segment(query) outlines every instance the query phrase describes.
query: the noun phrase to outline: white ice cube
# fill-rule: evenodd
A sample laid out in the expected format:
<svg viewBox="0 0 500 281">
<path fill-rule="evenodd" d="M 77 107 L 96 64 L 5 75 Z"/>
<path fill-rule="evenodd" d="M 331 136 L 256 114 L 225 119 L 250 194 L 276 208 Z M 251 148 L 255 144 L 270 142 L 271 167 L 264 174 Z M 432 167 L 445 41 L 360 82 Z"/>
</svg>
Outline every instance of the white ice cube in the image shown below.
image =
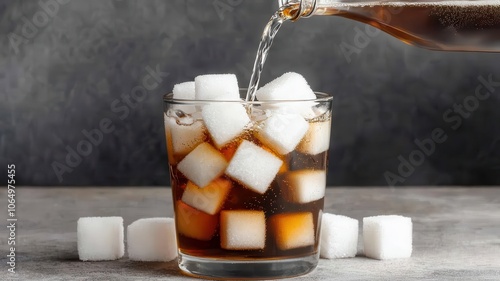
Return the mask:
<svg viewBox="0 0 500 281">
<path fill-rule="evenodd" d="M 266 225 L 265 216 L 263 211 L 243 210 L 225 210 L 221 212 L 220 221 L 220 230 L 221 246 L 223 249 L 234 250 L 253 250 L 262 249 L 265 247 L 266 233 Z"/>
<path fill-rule="evenodd" d="M 194 81 L 191 81 L 187 82 L 181 83 L 174 85 L 172 93 L 173 93 L 173 98 L 176 99 L 194 100 L 195 98 L 195 83 Z"/>
<path fill-rule="evenodd" d="M 220 178 L 213 181 L 205 187 L 201 188 L 190 182 L 187 184 L 181 199 L 182 201 L 191 206 L 208 214 L 213 215 L 219 212 L 223 205 L 225 200 L 228 195 L 230 191 L 232 186 L 231 181 L 223 178 Z"/>
<path fill-rule="evenodd" d="M 326 180 L 326 171 L 322 170 L 298 170 L 294 171 L 290 171 L 279 177 L 278 183 L 285 198 L 291 202 L 304 204 L 318 200 L 325 196 Z"/>
<path fill-rule="evenodd" d="M 122 217 L 80 217 L 77 223 L 77 236 L 78 252 L 80 260 L 85 261 L 91 261 L 114 260 L 121 258 L 124 254 L 124 234 L 123 221 Z"/>
<path fill-rule="evenodd" d="M 344 216 L 331 214 L 327 213 L 323 213 L 322 218 L 320 241 L 321 241 L 320 254 L 322 258 L 330 259 L 341 258 L 355 257 L 357 252 L 358 237 L 359 229 L 359 224 L 358 220 Z"/>
<path fill-rule="evenodd" d="M 248 188 L 258 193 L 263 194 L 266 192 L 279 170 L 283 162 L 283 161 L 273 154 L 256 145 L 249 141 L 244 140 L 239 146 L 231 160 L 225 172 L 230 177 L 244 185 Z"/>
<path fill-rule="evenodd" d="M 304 136 L 308 129 L 309 124 L 301 115 L 293 114 L 273 114 L 263 123 L 262 127 L 257 134 L 258 139 L 264 144 L 276 152 L 283 155 L 288 153 L 295 149 L 295 148 Z"/>
<path fill-rule="evenodd" d="M 170 140 L 169 140 L 172 144 L 173 153 L 179 155 L 184 155 L 190 152 L 197 146 L 204 141 L 205 137 L 205 129 L 202 121 L 194 121 L 191 125 L 186 125 L 178 124 L 174 117 L 165 117 L 166 129 L 170 134 Z"/>
<path fill-rule="evenodd" d="M 329 150 L 330 141 L 331 121 L 324 121 L 322 122 L 315 122 L 309 124 L 309 128 L 305 136 L 299 144 L 297 148 L 298 151 L 307 154 L 312 155 L 316 155 L 325 151 Z"/>
<path fill-rule="evenodd" d="M 206 75 L 200 75 L 195 78 L 195 100 L 240 100 L 239 89 L 237 79 L 234 74 L 208 74 Z"/>
<path fill-rule="evenodd" d="M 256 96 L 259 101 L 267 101 L 271 100 L 275 101 L 280 100 L 309 100 L 317 98 L 312 90 L 303 76 L 297 73 L 292 72 L 288 72 L 268 83 L 262 87 L 256 92 Z"/>
<path fill-rule="evenodd" d="M 412 252 L 412 223 L 411 218 L 395 215 L 388 215 L 384 216 L 363 217 L 363 234 L 364 252 L 367 257 L 381 260 L 410 257 Z"/>
<path fill-rule="evenodd" d="M 135 221 L 127 227 L 127 242 L 128 256 L 130 260 L 141 261 L 160 261 L 164 262 L 172 260 L 177 257 L 177 248 L 175 226 L 175 221 L 171 218 L 143 218 Z"/>
<path fill-rule="evenodd" d="M 207 143 L 201 143 L 182 160 L 178 163 L 177 168 L 183 175 L 198 186 L 202 188 L 206 186 L 212 181 L 221 175 L 227 167 L 227 163 L 223 155 L 209 144 Z"/>
<path fill-rule="evenodd" d="M 276 244 L 280 250 L 287 250 L 314 245 L 315 241 L 315 232 L 312 212 L 301 212 L 299 213 L 285 213 L 274 215 L 269 218 L 271 230 L 273 233 Z"/>
<path fill-rule="evenodd" d="M 206 126 L 216 146 L 220 148 L 235 138 L 243 132 L 246 125 L 251 121 L 243 105 L 234 103 L 221 103 L 219 104 L 212 104 L 204 106 L 202 110 L 202 116 Z"/>
</svg>

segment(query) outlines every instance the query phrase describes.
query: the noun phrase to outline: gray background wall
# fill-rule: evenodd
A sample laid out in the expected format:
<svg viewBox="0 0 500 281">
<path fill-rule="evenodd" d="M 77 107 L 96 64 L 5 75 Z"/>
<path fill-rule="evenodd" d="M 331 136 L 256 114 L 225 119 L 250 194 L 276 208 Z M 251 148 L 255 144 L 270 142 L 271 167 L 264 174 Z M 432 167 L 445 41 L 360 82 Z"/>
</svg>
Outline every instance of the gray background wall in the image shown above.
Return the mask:
<svg viewBox="0 0 500 281">
<path fill-rule="evenodd" d="M 277 5 L 273 0 L 155 1 L 139 0 L 35 1 L 1 0 L 0 5 L 0 168 L 11 162 L 17 166 L 17 183 L 25 185 L 167 185 L 168 177 L 162 120 L 161 96 L 172 89 L 173 85 L 207 73 L 237 73 L 241 86 L 246 86 L 262 29 Z M 453 112 L 444 120 L 443 115 L 456 104 L 471 100 L 480 82 L 478 77 L 500 81 L 500 54 L 433 52 L 406 45 L 382 33 L 366 37 L 355 45 L 356 33 L 365 32 L 365 25 L 337 17 L 317 17 L 285 25 L 276 40 L 264 71 L 263 83 L 289 71 L 302 72 L 314 89 L 331 93 L 334 97 L 334 119 L 329 172 L 329 185 L 387 185 L 387 171 L 400 177 L 396 185 L 479 185 L 500 184 L 500 86 L 491 87 L 492 94 L 463 117 Z M 66 157 L 86 138 L 83 132 L 101 128 L 102 121 L 109 130 L 86 150 L 90 155 L 68 161 Z M 416 141 L 430 138 L 438 127 L 448 138 L 419 162 Z M 144 92 L 136 92 L 149 68 L 163 71 L 157 85 Z M 52 167 L 56 161 L 59 168 L 65 165 L 68 169 L 58 178 Z M 345 56 L 339 47 L 348 45 L 357 49 L 349 56 Z M 397 167 L 411 156 L 415 158 L 411 167 Z M 125 98 L 135 95 L 127 104 Z"/>
</svg>

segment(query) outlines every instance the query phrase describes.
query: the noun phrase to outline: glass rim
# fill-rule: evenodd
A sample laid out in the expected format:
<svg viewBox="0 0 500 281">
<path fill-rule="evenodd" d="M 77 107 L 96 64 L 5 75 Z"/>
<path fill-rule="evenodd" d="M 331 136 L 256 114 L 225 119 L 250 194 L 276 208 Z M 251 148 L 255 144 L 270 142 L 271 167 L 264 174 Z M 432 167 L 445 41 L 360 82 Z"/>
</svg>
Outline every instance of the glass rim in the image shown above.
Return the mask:
<svg viewBox="0 0 500 281">
<path fill-rule="evenodd" d="M 255 105 L 269 104 L 286 103 L 293 103 L 316 102 L 330 102 L 334 97 L 323 92 L 315 91 L 313 92 L 317 97 L 314 99 L 289 100 L 278 100 L 260 101 L 254 100 L 256 101 L 236 100 L 199 100 L 177 99 L 173 99 L 173 93 L 168 93 L 163 95 L 163 101 L 174 104 L 184 104 L 188 105 L 190 104 L 194 105 L 198 104 L 219 103 L 233 103 Z M 245 88 L 239 88 L 240 94 L 243 90 L 245 92 L 248 90 Z"/>
</svg>

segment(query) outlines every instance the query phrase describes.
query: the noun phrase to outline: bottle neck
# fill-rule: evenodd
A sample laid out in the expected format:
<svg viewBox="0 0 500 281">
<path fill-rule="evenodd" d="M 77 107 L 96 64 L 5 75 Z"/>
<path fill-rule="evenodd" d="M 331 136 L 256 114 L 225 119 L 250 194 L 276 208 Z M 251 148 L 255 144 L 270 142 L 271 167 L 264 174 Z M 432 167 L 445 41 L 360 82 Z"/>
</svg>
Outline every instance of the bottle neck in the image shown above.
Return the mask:
<svg viewBox="0 0 500 281">
<path fill-rule="evenodd" d="M 280 7 L 292 7 L 292 12 L 288 13 L 289 16 L 291 20 L 296 20 L 300 18 L 306 18 L 312 16 L 315 12 L 317 8 L 317 0 L 279 0 Z"/>
</svg>

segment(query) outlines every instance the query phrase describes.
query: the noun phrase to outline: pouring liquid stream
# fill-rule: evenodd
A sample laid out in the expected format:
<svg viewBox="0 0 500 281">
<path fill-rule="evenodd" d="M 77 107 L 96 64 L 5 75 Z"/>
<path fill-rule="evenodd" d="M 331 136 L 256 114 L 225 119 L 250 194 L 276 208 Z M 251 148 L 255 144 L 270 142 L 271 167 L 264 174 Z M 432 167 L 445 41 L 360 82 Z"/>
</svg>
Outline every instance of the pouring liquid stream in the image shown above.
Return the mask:
<svg viewBox="0 0 500 281">
<path fill-rule="evenodd" d="M 289 18 L 290 18 L 289 13 L 298 5 L 292 4 L 293 5 L 284 6 L 279 9 L 271 18 L 265 27 L 260 41 L 249 84 L 246 97 L 246 101 L 254 101 L 256 92 L 259 84 L 261 74 L 267 57 L 273 42 L 274 38 L 278 32 L 283 23 Z"/>
</svg>

